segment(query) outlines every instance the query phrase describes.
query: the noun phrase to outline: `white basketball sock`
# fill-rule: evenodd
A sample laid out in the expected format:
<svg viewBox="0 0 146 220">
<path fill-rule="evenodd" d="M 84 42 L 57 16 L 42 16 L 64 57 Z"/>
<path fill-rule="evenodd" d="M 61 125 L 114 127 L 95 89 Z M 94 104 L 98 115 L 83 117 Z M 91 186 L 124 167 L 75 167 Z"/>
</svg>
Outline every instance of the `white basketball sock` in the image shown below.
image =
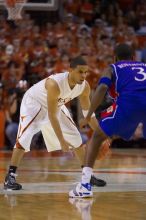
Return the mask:
<svg viewBox="0 0 146 220">
<path fill-rule="evenodd" d="M 93 169 L 89 167 L 84 167 L 82 171 L 82 180 L 81 180 L 83 184 L 90 183 L 91 176 L 93 173 Z"/>
</svg>

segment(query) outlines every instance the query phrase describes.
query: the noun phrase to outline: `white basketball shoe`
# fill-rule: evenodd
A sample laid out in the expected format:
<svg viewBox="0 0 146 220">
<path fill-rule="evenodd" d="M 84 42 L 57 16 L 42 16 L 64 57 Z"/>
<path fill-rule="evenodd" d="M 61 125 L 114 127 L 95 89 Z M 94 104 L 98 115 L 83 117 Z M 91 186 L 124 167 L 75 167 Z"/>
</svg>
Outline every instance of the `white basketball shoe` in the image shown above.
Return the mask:
<svg viewBox="0 0 146 220">
<path fill-rule="evenodd" d="M 69 192 L 69 197 L 73 198 L 77 197 L 78 198 L 86 198 L 93 197 L 93 193 L 91 188 L 91 184 L 89 183 L 84 184 L 80 183 L 78 183 L 75 188 L 76 189 L 74 189 Z"/>
</svg>

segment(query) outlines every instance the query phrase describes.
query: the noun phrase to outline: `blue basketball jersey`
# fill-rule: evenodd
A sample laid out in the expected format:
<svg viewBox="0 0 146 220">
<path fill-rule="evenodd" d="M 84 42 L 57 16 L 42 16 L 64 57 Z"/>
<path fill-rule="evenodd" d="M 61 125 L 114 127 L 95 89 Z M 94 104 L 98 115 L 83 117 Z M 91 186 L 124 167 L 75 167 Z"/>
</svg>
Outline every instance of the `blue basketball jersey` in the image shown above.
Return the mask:
<svg viewBox="0 0 146 220">
<path fill-rule="evenodd" d="M 100 126 L 104 133 L 110 136 L 114 135 L 119 136 L 127 140 L 132 136 L 136 128 L 140 122 L 143 124 L 143 134 L 146 139 L 146 64 L 141 62 L 127 61 L 121 61 L 114 64 L 110 64 L 113 70 L 113 79 L 112 77 L 113 85 L 110 89 L 115 88 L 115 94 L 117 94 L 114 105 L 109 108 L 104 112 L 103 117 L 99 122 Z"/>
<path fill-rule="evenodd" d="M 129 61 L 121 61 L 114 64 L 111 64 L 111 66 L 113 70 L 113 81 L 115 85 L 115 89 L 119 96 L 119 97 L 142 98 L 146 99 L 146 64 L 141 62 Z"/>
</svg>

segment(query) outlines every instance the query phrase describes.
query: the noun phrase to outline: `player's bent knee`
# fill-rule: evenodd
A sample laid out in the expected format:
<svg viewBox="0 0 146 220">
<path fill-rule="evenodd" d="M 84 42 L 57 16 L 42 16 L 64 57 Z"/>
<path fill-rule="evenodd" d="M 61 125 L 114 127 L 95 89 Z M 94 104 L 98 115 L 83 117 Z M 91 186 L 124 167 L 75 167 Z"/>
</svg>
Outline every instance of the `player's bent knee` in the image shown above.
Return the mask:
<svg viewBox="0 0 146 220">
<path fill-rule="evenodd" d="M 23 151 L 28 152 L 30 151 L 30 148 L 26 148 L 21 145 L 20 142 L 19 143 L 18 140 L 14 146 L 15 149 L 25 150 Z"/>
</svg>

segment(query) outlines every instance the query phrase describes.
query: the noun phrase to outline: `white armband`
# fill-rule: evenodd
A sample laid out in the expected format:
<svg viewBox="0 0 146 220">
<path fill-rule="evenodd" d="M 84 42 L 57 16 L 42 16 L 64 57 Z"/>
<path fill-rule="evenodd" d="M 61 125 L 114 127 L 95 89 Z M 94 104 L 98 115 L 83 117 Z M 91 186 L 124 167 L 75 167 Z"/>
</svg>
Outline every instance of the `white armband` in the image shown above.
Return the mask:
<svg viewBox="0 0 146 220">
<path fill-rule="evenodd" d="M 88 110 L 82 110 L 83 116 L 86 117 L 88 113 Z M 95 117 L 95 113 L 93 112 L 91 116 L 92 117 L 90 118 Z"/>
</svg>

